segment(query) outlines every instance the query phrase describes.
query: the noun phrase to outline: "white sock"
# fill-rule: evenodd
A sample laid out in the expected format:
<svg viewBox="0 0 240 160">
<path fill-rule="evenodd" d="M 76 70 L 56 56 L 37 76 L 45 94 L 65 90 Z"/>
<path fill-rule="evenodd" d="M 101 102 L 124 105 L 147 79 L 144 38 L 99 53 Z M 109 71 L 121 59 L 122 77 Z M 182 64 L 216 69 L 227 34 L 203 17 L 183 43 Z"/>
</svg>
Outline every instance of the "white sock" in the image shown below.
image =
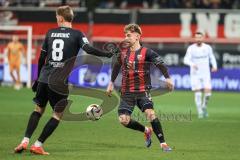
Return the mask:
<svg viewBox="0 0 240 160">
<path fill-rule="evenodd" d="M 34 144 L 36 147 L 40 147 L 44 144 L 43 143 L 37 140 Z"/>
<path fill-rule="evenodd" d="M 145 134 L 148 130 L 148 127 L 145 126 L 145 132 L 144 130 Z"/>
<path fill-rule="evenodd" d="M 21 143 L 23 143 L 28 142 L 29 144 L 29 138 L 27 137 L 25 137 L 23 138 Z"/>
<path fill-rule="evenodd" d="M 195 102 L 197 109 L 198 114 L 202 114 L 203 113 L 202 108 L 202 92 L 198 91 L 196 92 L 195 93 Z"/>
<path fill-rule="evenodd" d="M 205 93 L 204 96 L 202 104 L 202 108 L 206 108 L 211 95 L 211 93 Z"/>
</svg>

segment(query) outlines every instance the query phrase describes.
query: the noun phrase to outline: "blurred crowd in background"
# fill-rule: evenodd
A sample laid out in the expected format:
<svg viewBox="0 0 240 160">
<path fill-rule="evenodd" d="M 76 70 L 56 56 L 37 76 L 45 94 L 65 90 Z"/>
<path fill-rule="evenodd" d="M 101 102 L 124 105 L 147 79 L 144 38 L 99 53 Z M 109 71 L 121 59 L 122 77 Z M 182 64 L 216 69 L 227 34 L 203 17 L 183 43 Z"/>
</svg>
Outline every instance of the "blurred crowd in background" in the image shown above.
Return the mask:
<svg viewBox="0 0 240 160">
<path fill-rule="evenodd" d="M 54 7 L 67 4 L 74 7 L 100 8 L 110 9 L 117 8 L 123 9 L 142 8 L 150 9 L 173 8 L 183 8 L 192 9 L 190 8 L 197 9 L 195 8 L 204 9 L 239 9 L 240 7 L 240 0 L 0 0 L 0 6 L 4 7 L 15 6 L 21 7 L 22 6 L 29 6 L 50 7 Z"/>
</svg>

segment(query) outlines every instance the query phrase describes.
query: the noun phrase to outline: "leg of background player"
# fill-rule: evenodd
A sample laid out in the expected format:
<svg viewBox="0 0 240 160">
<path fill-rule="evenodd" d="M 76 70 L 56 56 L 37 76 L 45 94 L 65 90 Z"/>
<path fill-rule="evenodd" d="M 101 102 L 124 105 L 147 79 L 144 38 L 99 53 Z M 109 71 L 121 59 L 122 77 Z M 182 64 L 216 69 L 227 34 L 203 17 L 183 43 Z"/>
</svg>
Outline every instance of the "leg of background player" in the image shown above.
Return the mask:
<svg viewBox="0 0 240 160">
<path fill-rule="evenodd" d="M 208 88 L 204 89 L 204 94 L 203 98 L 202 107 L 204 117 L 208 117 L 207 109 L 207 105 L 211 95 L 211 89 L 206 89 Z"/>
<path fill-rule="evenodd" d="M 165 141 L 164 136 L 163 130 L 160 122 L 158 118 L 157 118 L 153 109 L 147 109 L 143 112 L 145 112 L 147 118 L 151 123 L 153 130 L 158 139 L 160 143 L 160 145 L 164 152 L 165 151 L 171 151 L 172 149 L 167 145 Z"/>
<path fill-rule="evenodd" d="M 16 84 L 16 79 L 13 73 L 13 70 L 10 70 L 10 74 L 13 81 L 14 85 Z"/>
<path fill-rule="evenodd" d="M 17 77 L 16 82 L 17 89 L 20 89 L 21 88 L 20 79 L 20 65 L 16 70 Z"/>
<path fill-rule="evenodd" d="M 202 103 L 202 92 L 200 90 L 196 90 L 194 91 L 195 93 L 195 102 L 197 109 L 198 114 L 198 118 L 203 118 Z"/>
</svg>

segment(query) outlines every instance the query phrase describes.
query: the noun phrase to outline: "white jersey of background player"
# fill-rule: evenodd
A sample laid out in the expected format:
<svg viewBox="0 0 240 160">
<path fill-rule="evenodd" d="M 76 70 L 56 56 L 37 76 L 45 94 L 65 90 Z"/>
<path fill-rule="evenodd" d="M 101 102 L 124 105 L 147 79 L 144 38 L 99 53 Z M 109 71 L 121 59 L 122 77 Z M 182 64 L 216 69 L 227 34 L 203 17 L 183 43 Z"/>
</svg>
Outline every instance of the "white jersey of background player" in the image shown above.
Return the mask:
<svg viewBox="0 0 240 160">
<path fill-rule="evenodd" d="M 203 33 L 199 32 L 195 32 L 195 43 L 189 46 L 187 50 L 186 54 L 184 58 L 184 64 L 190 66 L 190 71 L 191 85 L 192 89 L 195 93 L 195 101 L 198 113 L 198 117 L 201 118 L 208 117 L 207 108 L 207 103 L 211 95 L 211 82 L 210 67 L 210 63 L 212 67 L 211 69 L 212 73 L 217 71 L 217 65 L 216 60 L 214 56 L 213 51 L 211 46 L 205 43 L 203 43 L 204 37 Z M 204 93 L 203 98 L 202 96 L 202 92 Z"/>
</svg>

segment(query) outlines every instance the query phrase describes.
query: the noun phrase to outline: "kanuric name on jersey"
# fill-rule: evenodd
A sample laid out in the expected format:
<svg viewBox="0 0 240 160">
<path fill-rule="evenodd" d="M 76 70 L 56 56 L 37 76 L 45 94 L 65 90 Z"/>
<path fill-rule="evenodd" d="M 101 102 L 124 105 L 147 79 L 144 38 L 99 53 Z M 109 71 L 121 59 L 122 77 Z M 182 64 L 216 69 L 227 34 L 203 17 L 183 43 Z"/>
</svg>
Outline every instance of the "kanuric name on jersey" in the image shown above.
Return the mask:
<svg viewBox="0 0 240 160">
<path fill-rule="evenodd" d="M 51 37 L 57 37 L 60 38 L 58 37 L 63 38 L 69 38 L 70 34 L 71 33 L 53 33 L 52 32 Z"/>
</svg>

